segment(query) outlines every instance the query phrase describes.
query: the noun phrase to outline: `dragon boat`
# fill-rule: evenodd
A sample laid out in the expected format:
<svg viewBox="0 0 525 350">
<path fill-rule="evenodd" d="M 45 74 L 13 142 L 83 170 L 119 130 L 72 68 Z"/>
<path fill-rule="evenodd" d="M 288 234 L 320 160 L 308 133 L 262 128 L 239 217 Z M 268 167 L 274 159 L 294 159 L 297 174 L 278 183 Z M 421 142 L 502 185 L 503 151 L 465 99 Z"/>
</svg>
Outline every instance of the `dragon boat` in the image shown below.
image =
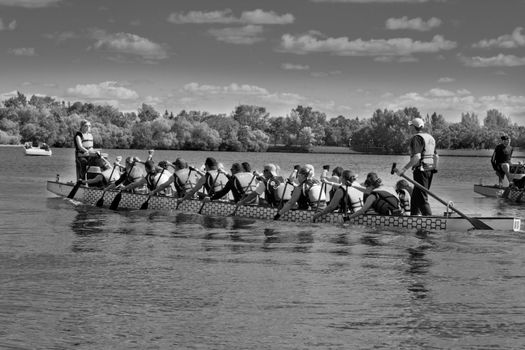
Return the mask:
<svg viewBox="0 0 525 350">
<path fill-rule="evenodd" d="M 275 208 L 252 205 L 236 207 L 232 202 L 215 201 L 204 203 L 198 200 L 187 200 L 182 202 L 177 207 L 177 199 L 169 196 L 152 196 L 149 201 L 148 209 L 166 211 L 179 211 L 189 213 L 196 213 L 213 216 L 229 216 L 233 214 L 238 217 L 266 220 L 272 220 L 276 212 Z M 442 216 L 392 216 L 372 214 L 363 215 L 350 220 L 349 223 L 362 226 L 408 230 L 412 229 L 434 231 L 465 231 L 473 228 L 472 224 L 466 218 L 455 216 L 450 212 Z M 88 205 L 96 205 L 103 197 L 103 207 L 108 208 L 119 192 L 113 191 L 105 191 L 94 187 L 79 186 L 72 199 Z M 521 218 L 509 217 L 475 217 L 494 229 L 520 231 L 521 227 Z M 118 208 L 132 210 L 140 209 L 149 197 L 145 194 L 129 193 L 122 192 Z M 58 181 L 47 181 L 47 191 L 61 197 L 68 197 L 76 184 L 70 182 L 66 183 Z M 310 210 L 291 210 L 280 217 L 280 221 L 301 222 L 311 222 L 314 211 Z M 330 213 L 317 220 L 318 223 L 339 224 L 344 222 L 345 215 L 341 213 Z"/>
<path fill-rule="evenodd" d="M 516 203 L 518 204 L 525 203 L 525 189 L 514 186 L 510 186 L 512 187 L 509 187 L 505 197 L 504 198 L 508 201 L 512 203 Z"/>
</svg>

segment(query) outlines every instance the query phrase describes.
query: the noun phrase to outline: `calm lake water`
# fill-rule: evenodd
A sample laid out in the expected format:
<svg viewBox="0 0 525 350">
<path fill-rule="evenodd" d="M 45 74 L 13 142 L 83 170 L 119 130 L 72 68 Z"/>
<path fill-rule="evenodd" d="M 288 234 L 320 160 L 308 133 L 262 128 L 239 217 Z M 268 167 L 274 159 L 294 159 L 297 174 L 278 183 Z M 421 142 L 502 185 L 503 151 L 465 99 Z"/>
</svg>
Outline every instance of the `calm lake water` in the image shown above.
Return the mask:
<svg viewBox="0 0 525 350">
<path fill-rule="evenodd" d="M 523 349 L 525 322 L 525 234 L 508 231 L 478 231 L 435 233 L 400 232 L 350 227 L 204 217 L 199 215 L 146 211 L 115 212 L 75 204 L 47 193 L 45 181 L 60 175 L 61 180 L 72 180 L 74 172 L 73 149 L 54 149 L 53 157 L 24 157 L 22 148 L 0 147 L 0 311 L 0 348 L 9 349 Z M 500 200 L 480 197 L 472 192 L 472 184 L 481 181 L 492 184 L 497 182 L 487 158 L 441 157 L 440 168 L 431 190 L 467 214 L 525 216 L 525 207 L 509 205 Z M 211 154 L 228 167 L 232 162 L 249 161 L 256 170 L 269 161 L 280 164 L 283 175 L 288 175 L 294 164 L 311 163 L 318 169 L 324 164 L 354 168 L 363 181 L 368 171 L 376 171 L 388 185 L 400 179 L 389 174 L 392 162 L 405 164 L 407 156 L 392 156 L 309 154 L 184 152 L 156 151 L 155 160 L 183 158 L 198 166 Z M 113 161 L 117 155 L 147 157 L 147 151 L 105 150 Z M 437 202 L 431 202 L 437 214 L 445 208 Z"/>
</svg>

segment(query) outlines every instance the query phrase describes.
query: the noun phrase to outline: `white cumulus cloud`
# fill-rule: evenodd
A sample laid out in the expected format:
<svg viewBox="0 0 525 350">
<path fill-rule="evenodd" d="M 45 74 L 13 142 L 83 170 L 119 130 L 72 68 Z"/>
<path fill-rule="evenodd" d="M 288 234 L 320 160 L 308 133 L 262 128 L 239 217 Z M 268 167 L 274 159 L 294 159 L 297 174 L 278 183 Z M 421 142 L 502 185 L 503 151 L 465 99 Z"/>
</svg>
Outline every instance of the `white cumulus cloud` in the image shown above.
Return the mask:
<svg viewBox="0 0 525 350">
<path fill-rule="evenodd" d="M 308 70 L 311 68 L 307 65 L 296 64 L 290 63 L 283 63 L 282 62 L 281 67 L 283 70 Z"/>
<path fill-rule="evenodd" d="M 219 29 L 210 29 L 209 33 L 219 41 L 220 41 L 232 44 L 237 44 L 246 45 L 255 43 L 265 40 L 262 36 L 263 30 L 262 26 L 256 25 L 249 25 L 241 27 L 231 27 Z"/>
<path fill-rule="evenodd" d="M 433 17 L 426 21 L 419 17 L 410 19 L 406 16 L 399 18 L 391 18 L 387 19 L 385 25 L 387 29 L 394 30 L 402 30 L 404 29 L 420 31 L 428 31 L 432 29 L 436 28 L 440 26 L 442 22 L 439 18 Z"/>
<path fill-rule="evenodd" d="M 112 81 L 108 81 L 96 84 L 78 84 L 74 87 L 67 89 L 67 93 L 72 96 L 89 99 L 99 99 L 110 100 L 114 99 L 121 100 L 133 100 L 139 97 L 138 93 L 135 91 L 120 85 L 119 83 Z"/>
<path fill-rule="evenodd" d="M 486 39 L 482 40 L 477 43 L 473 44 L 473 47 L 478 48 L 501 48 L 508 49 L 521 47 L 525 46 L 525 37 L 522 33 L 523 27 L 518 27 L 510 34 L 503 35 L 493 39 Z"/>
<path fill-rule="evenodd" d="M 63 0 L 0 0 L 0 5 L 11 6 L 15 7 L 36 8 L 41 8 L 51 6 L 57 4 Z"/>
<path fill-rule="evenodd" d="M 1 17 L 0 20 L 0 31 L 7 30 L 11 31 L 15 29 L 17 25 L 17 24 L 16 20 L 14 20 L 8 23 L 9 24 L 4 24 L 4 23 Z"/>
<path fill-rule="evenodd" d="M 168 57 L 166 50 L 163 46 L 148 39 L 134 34 L 121 32 L 117 33 L 107 33 L 101 30 L 94 30 L 92 35 L 96 41 L 93 47 L 98 50 L 105 50 L 114 53 L 138 56 L 148 60 L 162 60 Z"/>
<path fill-rule="evenodd" d="M 16 56 L 35 56 L 36 54 L 35 49 L 33 48 L 12 48 L 8 50 L 9 53 Z"/>
<path fill-rule="evenodd" d="M 288 34 L 282 35 L 280 47 L 281 51 L 298 54 L 317 53 L 326 53 L 341 56 L 408 56 L 418 53 L 435 53 L 440 51 L 453 49 L 457 46 L 456 42 L 447 40 L 439 35 L 434 36 L 432 40 L 427 42 L 419 41 L 408 38 L 376 39 L 367 40 L 359 39 L 351 40 L 347 37 L 331 38 L 323 38 L 317 33 L 308 33 L 298 36 Z"/>
<path fill-rule="evenodd" d="M 293 23 L 295 19 L 292 14 L 286 14 L 280 15 L 272 11 L 265 11 L 258 9 L 251 11 L 243 11 L 239 17 L 235 17 L 231 9 L 227 9 L 223 10 L 211 11 L 206 12 L 202 11 L 191 11 L 184 13 L 175 12 L 170 14 L 167 21 L 176 24 L 232 24 L 236 23 L 240 24 L 267 25 L 280 25 Z"/>
<path fill-rule="evenodd" d="M 472 57 L 467 57 L 459 56 L 465 66 L 480 68 L 478 67 L 508 67 L 525 66 L 525 57 L 518 57 L 514 55 L 506 55 L 501 54 L 491 57 L 482 57 L 478 56 Z"/>
</svg>

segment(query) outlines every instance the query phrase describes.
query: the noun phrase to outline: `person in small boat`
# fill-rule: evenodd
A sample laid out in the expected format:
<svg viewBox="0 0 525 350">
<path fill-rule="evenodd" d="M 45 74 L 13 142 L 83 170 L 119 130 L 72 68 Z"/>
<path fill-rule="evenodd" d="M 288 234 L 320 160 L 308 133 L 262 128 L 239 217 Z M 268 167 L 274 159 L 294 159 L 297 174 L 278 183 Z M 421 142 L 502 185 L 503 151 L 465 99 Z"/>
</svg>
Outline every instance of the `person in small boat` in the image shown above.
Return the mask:
<svg viewBox="0 0 525 350">
<path fill-rule="evenodd" d="M 127 185 L 122 188 L 122 191 L 128 191 L 137 188 L 141 187 L 146 186 L 149 194 L 157 188 L 157 186 L 161 185 L 165 183 L 170 179 L 171 173 L 165 169 L 156 166 L 152 160 L 147 160 L 149 161 L 144 162 L 144 166 L 146 173 L 142 178 Z M 159 193 L 167 195 L 171 195 L 172 193 L 171 187 L 167 186 L 162 191 L 157 191 L 154 193 Z"/>
<path fill-rule="evenodd" d="M 399 204 L 399 200 L 394 190 L 387 189 L 382 183 L 382 180 L 378 177 L 376 173 L 372 172 L 367 175 L 366 184 L 370 186 L 371 190 L 366 197 L 364 204 L 362 207 L 347 217 L 348 220 L 357 217 L 366 213 L 369 209 L 373 209 L 377 214 L 384 215 L 401 215 L 401 210 Z"/>
<path fill-rule="evenodd" d="M 80 127 L 80 131 L 76 133 L 74 138 L 75 152 L 76 170 L 76 174 L 78 179 L 85 179 L 86 169 L 88 165 L 94 165 L 92 160 L 92 156 L 94 152 L 93 147 L 94 145 L 93 140 L 93 136 L 91 133 L 91 123 L 85 119 L 81 121 Z"/>
<path fill-rule="evenodd" d="M 312 221 L 314 221 L 320 217 L 336 210 L 339 208 L 341 213 L 348 213 L 346 212 L 354 213 L 362 207 L 363 203 L 363 195 L 361 191 L 351 186 L 357 180 L 357 176 L 352 170 L 344 170 L 341 175 L 340 184 L 339 186 L 334 187 L 334 194 L 327 207 L 313 215 Z"/>
<path fill-rule="evenodd" d="M 173 184 L 177 198 L 182 198 L 194 187 L 197 182 L 198 178 L 205 174 L 192 167 L 188 166 L 187 162 L 182 158 L 177 158 L 173 163 L 166 161 L 159 162 L 159 166 L 166 169 L 170 166 L 174 168 L 174 172 L 170 177 L 168 181 L 160 185 L 150 193 L 154 194 L 163 190 L 172 184 Z"/>
<path fill-rule="evenodd" d="M 179 200 L 180 202 L 191 198 L 203 187 L 208 196 L 213 196 L 214 193 L 220 190 L 225 186 L 228 181 L 228 177 L 223 172 L 219 172 L 219 165 L 216 160 L 212 157 L 207 157 L 204 164 L 205 168 L 205 175 L 200 178 L 195 185 L 184 197 Z M 202 198 L 206 195 L 200 193 L 199 197 Z"/>
<path fill-rule="evenodd" d="M 257 174 L 258 183 L 254 190 L 250 192 L 242 199 L 236 203 L 237 206 L 241 206 L 256 201 L 259 196 L 259 205 L 274 207 L 278 207 L 282 201 L 284 203 L 290 199 L 293 186 L 290 185 L 286 186 L 284 177 L 278 175 L 278 168 L 274 163 L 269 163 L 263 166 L 263 174 Z"/>
<path fill-rule="evenodd" d="M 321 182 L 314 178 L 314 168 L 312 164 L 307 164 L 297 170 L 297 184 L 293 190 L 291 198 L 277 213 L 274 217 L 274 220 L 277 220 L 288 211 L 297 203 L 297 208 L 301 210 L 316 209 L 324 209 L 326 205 L 326 197 L 321 189 Z"/>
<path fill-rule="evenodd" d="M 397 182 L 395 186 L 395 190 L 398 196 L 400 203 L 400 207 L 403 211 L 404 216 L 405 215 L 410 215 L 410 204 L 411 198 L 412 188 L 406 180 L 402 179 Z"/>
<path fill-rule="evenodd" d="M 410 151 L 410 161 L 401 169 L 395 168 L 394 172 L 400 176 L 410 169 L 413 171 L 413 180 L 429 191 L 433 179 L 433 175 L 437 172 L 438 161 L 439 157 L 437 154 L 435 139 L 428 133 L 423 132 L 424 122 L 421 118 L 415 118 L 408 122 L 409 129 L 413 135 L 410 141 L 409 149 Z M 412 192 L 411 201 L 411 215 L 432 215 L 431 207 L 428 201 L 428 195 L 426 191 L 416 187 Z"/>
<path fill-rule="evenodd" d="M 231 169 L 231 176 L 229 176 L 229 179 L 225 186 L 220 190 L 215 192 L 213 195 L 204 197 L 204 200 L 216 200 L 222 198 L 229 193 L 232 193 L 233 201 L 236 202 L 240 201 L 244 197 L 246 193 L 250 193 L 256 188 L 257 184 L 256 175 L 245 171 L 246 167 L 238 163 L 233 163 Z M 246 203 L 248 204 L 252 204 L 256 201 Z M 246 162 L 242 164 L 247 164 Z M 251 169 L 248 164 L 249 169 Z"/>
<path fill-rule="evenodd" d="M 491 158 L 491 162 L 492 166 L 495 171 L 498 178 L 498 185 L 501 189 L 504 183 L 504 179 L 507 178 L 508 183 L 512 184 L 510 172 L 511 160 L 513 152 L 513 147 L 509 145 L 511 141 L 509 136 L 503 135 L 501 138 L 501 143 L 496 146 Z"/>
<path fill-rule="evenodd" d="M 125 161 L 125 166 L 124 170 L 121 174 L 120 178 L 113 183 L 111 183 L 104 189 L 105 191 L 110 190 L 114 188 L 118 188 L 122 189 L 131 184 L 140 181 L 144 176 L 144 169 L 135 165 L 140 162 L 140 159 L 133 157 L 127 157 Z M 132 191 L 136 193 L 136 190 Z"/>
</svg>

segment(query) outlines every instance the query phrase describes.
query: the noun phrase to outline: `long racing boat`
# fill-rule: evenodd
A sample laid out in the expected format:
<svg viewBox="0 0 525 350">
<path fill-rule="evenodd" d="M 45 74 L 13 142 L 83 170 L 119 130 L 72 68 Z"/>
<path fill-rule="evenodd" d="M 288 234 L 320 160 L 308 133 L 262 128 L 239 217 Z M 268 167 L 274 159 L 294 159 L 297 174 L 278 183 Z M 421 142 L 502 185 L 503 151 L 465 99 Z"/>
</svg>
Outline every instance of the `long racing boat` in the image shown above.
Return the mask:
<svg viewBox="0 0 525 350">
<path fill-rule="evenodd" d="M 177 208 L 177 198 L 166 196 L 152 196 L 148 202 L 148 209 L 166 211 L 172 211 L 177 210 L 183 212 L 214 216 L 228 216 L 234 214 L 239 217 L 267 220 L 271 220 L 277 212 L 275 208 L 252 205 L 236 207 L 232 202 L 215 201 L 204 203 L 198 200 L 188 200 L 181 202 Z M 361 215 L 349 221 L 350 224 L 373 227 L 400 229 L 418 229 L 432 231 L 464 231 L 474 228 L 468 219 L 450 213 L 449 215 L 437 216 L 392 216 L 372 214 Z M 72 199 L 88 205 L 96 205 L 102 201 L 104 207 L 109 208 L 119 191 L 105 191 L 94 187 L 79 186 L 76 190 Z M 470 217 L 470 219 L 481 220 L 493 229 L 521 231 L 521 218 L 511 217 Z M 127 193 L 122 192 L 118 207 L 120 209 L 137 210 L 148 200 L 147 194 Z M 72 182 L 66 183 L 58 181 L 47 181 L 47 191 L 61 197 L 68 197 L 76 185 Z M 291 210 L 282 216 L 279 220 L 294 222 L 311 222 L 314 211 L 310 210 Z M 339 224 L 344 222 L 344 213 L 329 213 L 315 222 L 331 224 Z"/>
</svg>

